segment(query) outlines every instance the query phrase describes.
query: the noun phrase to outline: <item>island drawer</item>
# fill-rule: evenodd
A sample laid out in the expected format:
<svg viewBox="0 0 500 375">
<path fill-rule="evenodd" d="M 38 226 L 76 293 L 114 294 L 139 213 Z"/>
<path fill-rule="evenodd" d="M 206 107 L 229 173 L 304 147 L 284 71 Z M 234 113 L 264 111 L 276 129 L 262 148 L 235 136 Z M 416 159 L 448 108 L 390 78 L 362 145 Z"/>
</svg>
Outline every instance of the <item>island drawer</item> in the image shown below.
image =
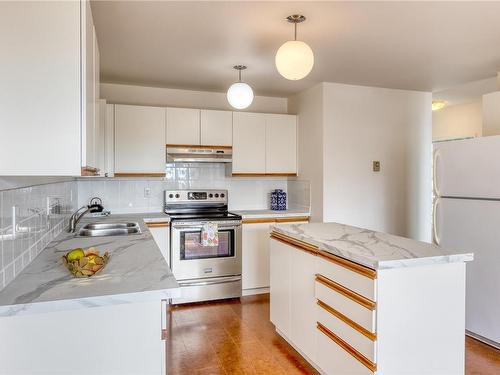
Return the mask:
<svg viewBox="0 0 500 375">
<path fill-rule="evenodd" d="M 359 294 L 356 293 L 342 285 L 331 280 L 317 273 L 315 283 L 315 298 L 322 301 L 332 308 L 372 333 L 375 333 L 375 318 L 376 314 L 375 310 L 376 304 L 372 301 Z"/>
<path fill-rule="evenodd" d="M 376 361 L 376 334 L 370 332 L 344 315 L 334 309 L 321 300 L 317 300 L 317 321 L 332 332 L 350 345 L 365 357 L 375 364 Z"/>
<path fill-rule="evenodd" d="M 318 273 L 373 301 L 376 301 L 376 271 L 366 267 L 362 266 L 321 250 L 318 253 Z"/>
<path fill-rule="evenodd" d="M 317 323 L 317 354 L 316 363 L 325 374 L 336 375 L 373 375 L 376 371 L 376 366 L 373 362 L 366 358 L 356 350 L 320 323 Z"/>
</svg>

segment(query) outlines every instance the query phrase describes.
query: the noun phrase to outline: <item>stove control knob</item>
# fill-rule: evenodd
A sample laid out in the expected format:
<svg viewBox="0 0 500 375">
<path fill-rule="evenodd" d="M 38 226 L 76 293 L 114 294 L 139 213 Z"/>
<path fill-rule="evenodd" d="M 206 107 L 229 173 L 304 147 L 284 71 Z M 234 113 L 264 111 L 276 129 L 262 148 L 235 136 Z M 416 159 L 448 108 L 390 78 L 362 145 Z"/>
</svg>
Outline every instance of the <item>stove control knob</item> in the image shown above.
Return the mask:
<svg viewBox="0 0 500 375">
<path fill-rule="evenodd" d="M 173 194 L 169 194 L 169 198 L 173 198 L 175 196 Z"/>
<path fill-rule="evenodd" d="M 211 192 L 209 195 L 209 198 L 213 198 L 213 194 Z"/>
<path fill-rule="evenodd" d="M 219 196 L 219 194 L 217 192 L 215 195 L 215 198 L 218 198 Z"/>
<path fill-rule="evenodd" d="M 222 198 L 226 197 L 225 196 L 225 194 L 223 193 L 219 196 Z"/>
<path fill-rule="evenodd" d="M 180 195 L 179 194 L 175 194 L 175 198 L 180 198 Z"/>
</svg>

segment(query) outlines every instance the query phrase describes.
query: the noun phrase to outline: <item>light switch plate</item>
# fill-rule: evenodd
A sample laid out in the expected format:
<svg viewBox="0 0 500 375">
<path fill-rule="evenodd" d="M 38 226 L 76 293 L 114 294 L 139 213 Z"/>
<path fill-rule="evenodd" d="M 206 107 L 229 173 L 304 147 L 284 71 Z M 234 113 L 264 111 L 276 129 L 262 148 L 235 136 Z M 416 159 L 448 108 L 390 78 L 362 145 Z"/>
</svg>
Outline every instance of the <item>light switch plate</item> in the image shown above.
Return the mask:
<svg viewBox="0 0 500 375">
<path fill-rule="evenodd" d="M 151 195 L 151 188 L 147 187 L 145 188 L 144 189 L 144 196 L 145 198 L 149 198 Z"/>
<path fill-rule="evenodd" d="M 373 161 L 373 171 L 375 172 L 379 172 L 381 167 L 380 165 L 380 161 Z"/>
</svg>

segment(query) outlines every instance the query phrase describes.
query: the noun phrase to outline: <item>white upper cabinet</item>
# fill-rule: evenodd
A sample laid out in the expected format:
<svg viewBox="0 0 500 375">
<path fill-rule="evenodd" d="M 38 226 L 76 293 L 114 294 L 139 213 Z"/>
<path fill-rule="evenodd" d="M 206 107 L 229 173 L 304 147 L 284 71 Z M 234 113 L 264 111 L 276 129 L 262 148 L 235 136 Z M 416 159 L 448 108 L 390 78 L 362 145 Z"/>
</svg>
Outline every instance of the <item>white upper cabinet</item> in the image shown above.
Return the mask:
<svg viewBox="0 0 500 375">
<path fill-rule="evenodd" d="M 296 116 L 291 115 L 233 112 L 233 160 L 232 171 L 233 175 L 297 175 L 297 139 Z"/>
<path fill-rule="evenodd" d="M 96 75 L 95 70 L 95 32 L 92 17 L 90 3 L 85 1 L 82 5 L 86 10 L 82 12 L 83 18 L 84 31 L 82 34 L 82 45 L 86 47 L 82 51 L 83 68 L 85 73 L 85 82 L 83 88 L 83 94 L 85 105 L 82 107 L 85 108 L 82 129 L 82 167 L 95 167 L 95 136 L 96 112 L 97 112 L 95 79 Z"/>
<path fill-rule="evenodd" d="M 296 116 L 291 115 L 269 114 L 266 117 L 266 173 L 271 174 L 277 173 L 280 174 L 297 174 L 297 137 Z"/>
<path fill-rule="evenodd" d="M 2 135 L 0 139 L 0 175 L 24 176 L 81 176 L 83 167 L 96 167 L 95 125 L 98 114 L 96 110 L 98 65 L 98 51 L 89 1 L 51 2 L 0 2 L 0 43 L 3 47 L 0 74 L 0 98 L 2 105 L 0 120 Z"/>
<path fill-rule="evenodd" d="M 171 145 L 200 145 L 200 109 L 174 108 L 170 107 L 166 109 L 167 116 L 166 125 L 166 136 L 165 143 Z"/>
<path fill-rule="evenodd" d="M 115 155 L 114 151 L 115 147 L 115 141 L 114 137 L 115 131 L 114 119 L 115 113 L 115 104 L 105 104 L 104 117 L 100 116 L 103 120 L 104 126 L 104 167 L 104 176 L 110 177 L 114 177 L 114 165 Z"/>
<path fill-rule="evenodd" d="M 126 175 L 161 175 L 165 173 L 165 108 L 144 106 L 119 105 L 115 105 L 115 176 Z"/>
<path fill-rule="evenodd" d="M 244 174 L 260 174 L 265 173 L 266 161 L 266 115 L 257 113 L 233 112 L 233 154 L 232 171 L 233 175 Z"/>
<path fill-rule="evenodd" d="M 81 93 L 82 89 L 80 66 L 81 51 L 80 26 L 80 2 L 0 2 L 0 43 L 2 50 L 0 77 L 0 125 L 1 129 L 0 144 L 0 175 L 49 175 L 56 176 L 81 175 Z"/>
<path fill-rule="evenodd" d="M 216 146 L 232 146 L 232 128 L 233 116 L 232 112 L 227 111 L 209 110 L 201 110 L 201 145 Z"/>
</svg>

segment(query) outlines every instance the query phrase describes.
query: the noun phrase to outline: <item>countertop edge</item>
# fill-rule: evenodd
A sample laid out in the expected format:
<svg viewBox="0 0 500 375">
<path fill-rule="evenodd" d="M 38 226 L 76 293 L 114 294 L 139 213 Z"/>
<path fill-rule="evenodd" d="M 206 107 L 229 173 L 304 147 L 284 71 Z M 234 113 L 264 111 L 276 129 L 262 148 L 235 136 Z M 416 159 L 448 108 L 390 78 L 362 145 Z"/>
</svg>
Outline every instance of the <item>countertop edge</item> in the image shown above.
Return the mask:
<svg viewBox="0 0 500 375">
<path fill-rule="evenodd" d="M 406 258 L 394 260 L 372 261 L 368 261 L 359 256 L 354 255 L 351 257 L 347 257 L 339 251 L 337 252 L 332 249 L 327 247 L 320 241 L 314 240 L 308 237 L 289 232 L 280 227 L 284 224 L 277 223 L 271 225 L 271 229 L 289 237 L 305 242 L 314 246 L 321 250 L 350 261 L 377 271 L 389 269 L 402 268 L 438 264 L 473 261 L 473 253 L 462 253 L 442 255 L 435 255 L 427 257 L 415 258 Z"/>
<path fill-rule="evenodd" d="M 64 311 L 76 310 L 84 308 L 100 307 L 123 304 L 142 302 L 180 297 L 181 293 L 179 285 L 168 289 L 108 295 L 57 300 L 0 306 L 0 317 L 6 317 L 17 316 Z"/>
</svg>

